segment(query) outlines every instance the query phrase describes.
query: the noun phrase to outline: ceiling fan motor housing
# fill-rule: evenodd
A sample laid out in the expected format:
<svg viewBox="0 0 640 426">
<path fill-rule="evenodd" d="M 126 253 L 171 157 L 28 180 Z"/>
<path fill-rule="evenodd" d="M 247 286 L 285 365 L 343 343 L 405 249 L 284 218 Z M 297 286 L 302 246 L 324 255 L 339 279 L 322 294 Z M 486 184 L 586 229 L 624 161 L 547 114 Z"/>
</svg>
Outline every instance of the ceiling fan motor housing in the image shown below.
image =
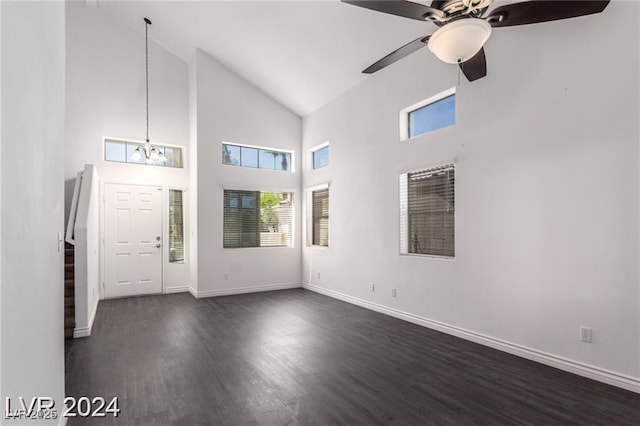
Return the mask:
<svg viewBox="0 0 640 426">
<path fill-rule="evenodd" d="M 482 16 L 493 0 L 444 0 L 442 1 L 435 1 L 432 3 L 432 7 L 442 12 L 442 15 L 433 13 L 424 18 L 433 21 L 440 26 L 444 25 L 453 20 L 464 17 L 471 17 L 478 18 Z"/>
</svg>

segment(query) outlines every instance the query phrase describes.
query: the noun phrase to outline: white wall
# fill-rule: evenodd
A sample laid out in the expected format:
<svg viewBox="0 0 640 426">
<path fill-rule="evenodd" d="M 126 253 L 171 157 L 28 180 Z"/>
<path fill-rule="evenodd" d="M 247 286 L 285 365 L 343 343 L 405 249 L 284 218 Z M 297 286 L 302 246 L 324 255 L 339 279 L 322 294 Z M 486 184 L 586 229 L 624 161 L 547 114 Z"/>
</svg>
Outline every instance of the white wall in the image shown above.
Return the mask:
<svg viewBox="0 0 640 426">
<path fill-rule="evenodd" d="M 78 204 L 74 234 L 75 244 L 74 248 L 75 306 L 75 323 L 74 337 L 85 337 L 90 335 L 99 300 L 100 280 L 100 180 L 95 166 L 87 164 L 84 169 Z"/>
<path fill-rule="evenodd" d="M 3 100 L 2 93 L 2 68 L 1 64 L 2 52 L 2 7 L 0 7 L 0 164 L 2 164 L 2 131 L 2 104 Z M 0 395 L 2 395 L 3 382 L 2 379 L 2 332 L 1 334 L 2 326 L 2 273 L 1 275 L 2 267 L 2 257 L 0 254 Z M 2 198 L 0 195 L 0 246 L 1 248 L 2 233 L 1 235 L 2 225 Z M 2 186 L 2 174 L 0 171 L 0 189 Z"/>
<path fill-rule="evenodd" d="M 2 128 L 0 180 L 2 184 L 0 196 L 2 206 L 0 254 L 2 283 L 0 303 L 1 307 L 2 365 L 1 398 L 11 397 L 16 403 L 19 395 L 28 400 L 36 396 L 54 397 L 58 410 L 62 408 L 64 393 L 63 283 L 63 246 L 58 246 L 58 233 L 63 231 L 64 198 L 63 194 L 64 100 L 65 15 L 63 2 L 1 2 Z M 42 424 L 58 424 L 54 421 L 32 422 Z M 22 423 L 18 420 L 2 422 L 7 424 Z"/>
<path fill-rule="evenodd" d="M 139 28 L 131 28 L 105 10 L 82 2 L 66 2 L 67 28 L 67 85 L 65 167 L 67 213 L 69 208 L 75 175 L 88 163 L 96 165 L 100 173 L 102 186 L 106 183 L 122 183 L 146 185 L 160 185 L 165 188 L 163 200 L 163 223 L 167 223 L 168 187 L 187 188 L 189 184 L 189 144 L 188 65 L 152 41 L 154 25 L 149 26 L 149 125 L 151 141 L 155 143 L 182 146 L 186 155 L 186 167 L 181 169 L 106 162 L 103 157 L 103 136 L 144 141 L 145 137 L 145 108 L 144 23 L 141 16 Z M 165 246 L 165 288 L 187 288 L 189 284 L 189 264 L 166 263 L 168 252 Z M 168 229 L 165 225 L 164 241 L 168 241 Z"/>
<path fill-rule="evenodd" d="M 294 248 L 262 248 L 222 249 L 223 228 L 222 223 L 223 188 L 245 188 L 249 190 L 287 190 L 294 191 L 295 210 L 299 212 L 301 204 L 299 151 L 301 134 L 301 122 L 300 118 L 234 74 L 201 51 L 197 51 L 193 64 L 196 70 L 192 74 L 196 79 L 197 167 L 198 271 L 196 292 L 201 296 L 300 286 L 301 279 L 300 226 L 297 222 Z M 222 165 L 222 141 L 296 151 L 295 173 L 290 173 Z M 224 274 L 228 274 L 228 280 L 224 280 Z"/>
<path fill-rule="evenodd" d="M 304 276 L 314 288 L 347 295 L 389 309 L 464 330 L 534 351 L 574 367 L 594 367 L 640 389 L 640 291 L 638 267 L 639 50 L 638 4 L 614 1 L 602 15 L 539 25 L 497 29 L 487 44 L 488 77 L 470 84 L 463 78 L 457 93 L 457 125 L 399 143 L 398 111 L 457 84 L 457 67 L 438 62 L 426 48 L 386 69 L 304 119 L 303 146 L 305 150 L 328 140 L 332 143 L 329 168 L 303 172 L 304 188 L 330 180 L 331 247 L 327 250 L 303 248 Z M 452 159 L 456 161 L 456 261 L 399 256 L 398 174 Z M 593 327 L 593 344 L 579 342 L 579 326 Z M 397 298 L 392 298 L 390 288 L 397 287 Z M 376 283 L 376 292 L 369 292 L 370 282 Z"/>
</svg>

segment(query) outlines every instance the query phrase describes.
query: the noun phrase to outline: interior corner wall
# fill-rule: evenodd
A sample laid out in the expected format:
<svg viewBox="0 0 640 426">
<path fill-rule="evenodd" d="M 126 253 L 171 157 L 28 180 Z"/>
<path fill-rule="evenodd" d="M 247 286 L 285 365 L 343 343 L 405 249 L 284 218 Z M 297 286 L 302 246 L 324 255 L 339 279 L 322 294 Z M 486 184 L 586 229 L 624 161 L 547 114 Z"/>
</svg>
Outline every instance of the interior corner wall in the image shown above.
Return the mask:
<svg viewBox="0 0 640 426">
<path fill-rule="evenodd" d="M 612 2 L 601 15 L 527 26 L 495 29 L 487 44 L 488 76 L 470 84 L 462 77 L 456 96 L 456 125 L 404 141 L 399 141 L 399 110 L 457 85 L 458 68 L 438 61 L 426 48 L 369 77 L 366 81 L 304 119 L 303 150 L 330 140 L 330 165 L 322 170 L 304 170 L 303 187 L 330 181 L 330 249 L 303 248 L 303 276 L 311 288 L 360 301 L 501 342 L 574 365 L 616 375 L 640 388 L 639 183 L 639 34 L 638 5 L 633 2 Z M 399 255 L 399 174 L 449 160 L 456 162 L 456 260 Z M 580 326 L 593 328 L 593 343 L 580 342 Z M 391 296 L 391 288 L 397 288 L 397 298 Z M 375 293 L 368 287 L 374 281 Z"/>
<path fill-rule="evenodd" d="M 84 2 L 65 2 L 67 23 L 66 27 L 67 43 L 66 77 L 67 85 L 65 160 L 66 207 L 68 216 L 76 173 L 87 164 L 95 165 L 100 175 L 102 192 L 105 184 L 113 183 L 162 186 L 164 190 L 163 203 L 163 224 L 168 220 L 168 188 L 189 188 L 189 160 L 192 155 L 189 148 L 189 95 L 188 64 L 153 41 L 153 26 L 149 28 L 149 134 L 152 143 L 181 146 L 185 157 L 185 168 L 160 167 L 104 161 L 103 136 L 144 141 L 146 125 L 145 84 L 145 45 L 144 22 L 140 20 L 140 29 L 132 28 L 103 8 L 88 5 Z M 165 290 L 188 288 L 190 255 L 186 252 L 186 264 L 168 263 L 165 251 Z M 163 234 L 167 242 L 168 227 L 164 226 Z M 185 223 L 187 231 L 190 224 Z"/>
<path fill-rule="evenodd" d="M 14 407 L 19 405 L 18 396 L 30 402 L 33 397 L 53 397 L 60 416 L 64 395 L 63 277 L 63 247 L 59 243 L 58 233 L 63 231 L 64 198 L 63 194 L 64 100 L 65 15 L 63 2 L 0 2 L 1 17 L 2 117 L 0 181 L 1 185 L 0 197 L 2 206 L 0 254 L 2 291 L 0 303 L 1 307 L 2 365 L 1 399 L 11 398 Z M 23 420 L 3 420 L 2 424 L 24 424 Z M 34 421 L 34 424 L 57 424 L 57 420 Z"/>
<path fill-rule="evenodd" d="M 298 220 L 295 227 L 294 248 L 259 248 L 223 249 L 223 188 L 255 190 L 285 190 L 294 192 L 294 207 L 296 212 L 300 211 L 301 202 L 300 183 L 300 164 L 301 119 L 247 82 L 198 49 L 195 59 L 195 73 L 197 80 L 196 108 L 197 112 L 197 204 L 198 266 L 196 291 L 199 296 L 205 296 L 283 288 L 299 287 L 301 283 L 301 228 Z M 294 151 L 294 173 L 222 165 L 222 142 L 227 142 Z"/>
<path fill-rule="evenodd" d="M 190 233 L 190 239 L 189 248 L 191 260 L 189 264 L 190 268 L 190 292 L 195 293 L 198 286 L 198 218 L 197 214 L 198 210 L 198 168 L 197 139 L 198 131 L 197 108 L 197 68 L 196 63 L 197 51 L 194 51 L 189 64 L 189 149 L 191 154 L 188 159 L 190 172 L 189 177 L 189 190 L 187 194 L 190 207 L 189 211 Z"/>
</svg>

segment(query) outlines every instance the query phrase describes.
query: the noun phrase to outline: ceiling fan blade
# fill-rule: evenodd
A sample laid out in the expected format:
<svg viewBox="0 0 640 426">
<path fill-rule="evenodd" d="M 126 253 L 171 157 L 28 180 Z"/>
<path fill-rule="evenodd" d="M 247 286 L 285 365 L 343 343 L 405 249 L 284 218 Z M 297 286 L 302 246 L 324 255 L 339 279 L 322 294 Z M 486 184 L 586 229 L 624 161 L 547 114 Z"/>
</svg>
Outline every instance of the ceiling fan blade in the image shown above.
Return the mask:
<svg viewBox="0 0 640 426">
<path fill-rule="evenodd" d="M 535 0 L 510 4 L 499 7 L 490 12 L 486 19 L 494 27 L 503 27 L 545 22 L 565 19 L 599 13 L 605 9 L 610 1 L 584 1 L 572 0 L 566 1 L 556 0 L 552 1 L 548 0 L 539 1 Z"/>
<path fill-rule="evenodd" d="M 418 50 L 423 47 L 427 46 L 430 35 L 426 35 L 416 39 L 387 55 L 362 71 L 362 73 L 369 74 L 374 73 L 387 66 L 392 64 Z"/>
<path fill-rule="evenodd" d="M 372 10 L 417 20 L 424 21 L 430 16 L 440 16 L 444 14 L 440 10 L 420 4 L 401 0 L 389 0 L 385 1 L 381 0 L 362 0 L 364 1 L 341 0 L 345 3 L 361 7 Z"/>
<path fill-rule="evenodd" d="M 466 78 L 471 82 L 487 76 L 486 59 L 484 49 L 485 48 L 481 48 L 479 52 L 471 58 L 464 62 L 459 64 L 459 66 Z"/>
</svg>

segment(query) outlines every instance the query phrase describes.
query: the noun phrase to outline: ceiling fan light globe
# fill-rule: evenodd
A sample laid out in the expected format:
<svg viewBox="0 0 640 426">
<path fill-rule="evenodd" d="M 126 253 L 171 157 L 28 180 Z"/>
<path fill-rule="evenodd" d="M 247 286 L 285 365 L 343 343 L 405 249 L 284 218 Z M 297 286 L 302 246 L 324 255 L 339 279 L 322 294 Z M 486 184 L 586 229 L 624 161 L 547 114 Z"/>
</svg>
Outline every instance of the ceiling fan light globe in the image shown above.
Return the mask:
<svg viewBox="0 0 640 426">
<path fill-rule="evenodd" d="M 491 25 L 483 19 L 473 18 L 468 18 L 455 21 L 445 25 L 437 30 L 430 38 L 428 44 L 428 48 L 443 62 L 455 64 L 469 60 L 481 49 L 491 35 Z"/>
</svg>

